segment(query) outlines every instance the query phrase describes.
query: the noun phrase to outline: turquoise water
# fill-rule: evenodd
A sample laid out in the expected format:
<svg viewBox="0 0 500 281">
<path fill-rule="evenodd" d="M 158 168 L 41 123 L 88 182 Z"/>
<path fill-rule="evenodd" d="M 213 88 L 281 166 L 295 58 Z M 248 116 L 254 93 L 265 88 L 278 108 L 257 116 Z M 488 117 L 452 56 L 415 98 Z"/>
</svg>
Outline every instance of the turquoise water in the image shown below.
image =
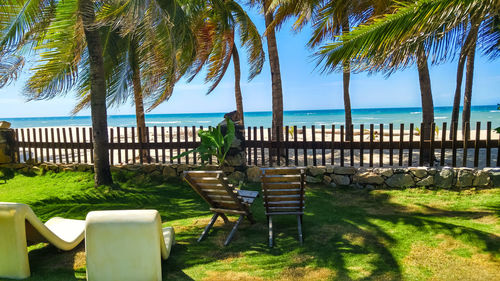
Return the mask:
<svg viewBox="0 0 500 281">
<path fill-rule="evenodd" d="M 353 122 L 356 128 L 361 124 L 386 124 L 393 123 L 396 127 L 401 123 L 407 124 L 411 123 L 420 124 L 422 115 L 421 108 L 375 108 L 371 109 L 352 109 Z M 223 118 L 224 113 L 194 113 L 192 114 L 152 114 L 146 115 L 147 126 L 216 126 Z M 342 125 L 344 121 L 344 110 L 303 110 L 301 111 L 285 111 L 284 116 L 284 124 L 291 126 L 318 126 Z M 12 118 L 2 119 L 12 123 L 13 128 L 73 126 L 91 126 L 91 120 L 89 116 L 76 117 L 50 117 L 28 118 Z M 473 106 L 471 116 L 472 128 L 475 128 L 475 122 L 479 121 L 483 123 L 481 128 L 486 128 L 486 122 L 491 121 L 494 128 L 500 126 L 500 112 L 495 104 L 491 106 Z M 268 112 L 246 112 L 245 117 L 245 125 L 270 127 L 272 114 Z M 128 127 L 135 126 L 135 115 L 113 115 L 108 117 L 108 125 L 112 127 Z M 435 107 L 435 122 L 439 125 L 444 122 L 450 122 L 452 107 Z"/>
</svg>

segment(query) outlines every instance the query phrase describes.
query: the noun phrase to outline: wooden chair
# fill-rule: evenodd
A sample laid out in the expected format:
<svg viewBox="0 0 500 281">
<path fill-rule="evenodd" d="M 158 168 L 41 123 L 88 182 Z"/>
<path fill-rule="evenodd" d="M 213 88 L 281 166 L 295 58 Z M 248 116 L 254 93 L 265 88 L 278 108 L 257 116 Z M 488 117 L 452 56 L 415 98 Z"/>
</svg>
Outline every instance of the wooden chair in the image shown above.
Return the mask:
<svg viewBox="0 0 500 281">
<path fill-rule="evenodd" d="M 297 215 L 299 239 L 301 246 L 303 242 L 302 227 L 302 219 L 304 211 L 304 203 L 305 173 L 303 168 L 284 168 L 265 168 L 261 169 L 262 173 L 262 179 L 263 201 L 266 211 L 269 227 L 269 246 L 273 247 L 273 231 L 272 216 L 277 215 Z"/>
<path fill-rule="evenodd" d="M 210 205 L 210 209 L 214 214 L 209 223 L 204 230 L 198 240 L 199 243 L 208 233 L 219 216 L 223 219 L 225 223 L 229 222 L 225 214 L 236 214 L 240 215 L 237 221 L 225 242 L 224 246 L 228 245 L 233 237 L 239 225 L 245 216 L 253 224 L 255 221 L 250 211 L 250 207 L 258 195 L 257 191 L 238 190 L 234 189 L 232 185 L 228 184 L 222 171 L 184 171 L 184 180 Z"/>
</svg>

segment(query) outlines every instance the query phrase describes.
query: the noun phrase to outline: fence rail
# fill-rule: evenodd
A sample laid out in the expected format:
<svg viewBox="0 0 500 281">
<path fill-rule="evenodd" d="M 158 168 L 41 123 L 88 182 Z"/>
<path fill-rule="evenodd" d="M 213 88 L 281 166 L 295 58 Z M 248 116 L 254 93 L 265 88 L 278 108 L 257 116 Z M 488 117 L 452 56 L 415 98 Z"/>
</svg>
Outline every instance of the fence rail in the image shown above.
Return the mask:
<svg viewBox="0 0 500 281">
<path fill-rule="evenodd" d="M 500 135 L 493 131 L 491 122 L 486 123 L 486 130 L 481 130 L 481 123 L 477 122 L 473 131 L 467 123 L 461 132 L 455 123 L 448 131 L 446 122 L 440 128 L 435 124 L 430 125 L 431 136 L 427 139 L 421 138 L 419 129 L 412 123 L 407 129 L 403 123 L 396 129 L 393 124 L 363 125 L 350 128 L 354 133 L 351 139 L 346 134 L 344 126 L 315 126 L 307 127 L 288 126 L 275 130 L 280 134 L 273 137 L 270 128 L 256 127 L 245 128 L 246 142 L 247 164 L 262 166 L 301 165 L 326 165 L 379 167 L 386 166 L 427 166 L 482 167 L 500 167 Z M 109 140 L 110 160 L 113 165 L 125 163 L 172 163 L 199 164 L 199 159 L 194 154 L 174 159 L 176 155 L 199 146 L 200 142 L 196 132 L 204 127 L 147 127 L 147 141 L 141 141 L 142 132 L 134 127 L 118 127 L 109 129 Z M 70 163 L 93 163 L 93 145 L 91 140 L 92 128 L 74 127 L 72 128 L 42 128 L 16 129 L 18 159 L 22 162 L 31 159 L 35 162 Z M 209 164 L 216 159 L 210 159 Z M 424 128 L 422 123 L 419 128 Z"/>
</svg>

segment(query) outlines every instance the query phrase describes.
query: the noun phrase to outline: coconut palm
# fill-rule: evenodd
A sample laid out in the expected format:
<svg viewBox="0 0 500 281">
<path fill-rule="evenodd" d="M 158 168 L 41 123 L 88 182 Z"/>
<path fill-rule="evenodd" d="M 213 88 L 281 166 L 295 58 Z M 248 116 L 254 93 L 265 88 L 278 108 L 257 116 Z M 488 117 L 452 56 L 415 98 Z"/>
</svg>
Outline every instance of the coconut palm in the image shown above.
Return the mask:
<svg viewBox="0 0 500 281">
<path fill-rule="evenodd" d="M 264 16 L 266 29 L 266 33 L 265 35 L 267 43 L 267 50 L 270 67 L 272 86 L 272 140 L 277 141 L 283 141 L 283 132 L 278 133 L 277 128 L 283 128 L 283 96 L 281 74 L 277 42 L 274 28 L 268 28 L 273 24 L 275 9 L 271 8 L 271 4 L 272 0 L 251 0 L 247 2 L 252 6 L 257 6 L 261 8 L 261 12 Z"/>
<path fill-rule="evenodd" d="M 76 0 L 57 1 L 49 0 L 5 0 L 0 6 L 0 53 L 15 49 L 22 45 L 33 47 L 38 51 L 39 61 L 33 69 L 34 73 L 27 85 L 27 93 L 33 99 L 47 99 L 66 92 L 75 86 L 82 68 L 87 63 L 88 77 L 90 83 L 87 84 L 90 100 L 93 132 L 95 179 L 96 185 L 111 184 L 112 180 L 110 171 L 108 145 L 106 103 L 106 73 L 103 56 L 102 33 L 96 21 L 96 9 L 101 9 L 109 12 L 103 13 L 114 20 L 114 27 L 122 26 L 120 30 L 124 36 L 134 31 L 137 23 L 146 22 L 148 18 L 154 19 L 159 18 L 176 20 L 182 17 L 181 8 L 176 1 L 172 1 L 165 5 L 160 1 L 112 1 L 110 5 L 104 5 L 104 1 Z M 154 106 L 169 96 L 168 91 L 159 93 Z M 164 40 L 153 43 L 160 45 L 170 45 Z M 150 13 L 146 12 L 153 5 L 159 8 Z M 179 27 L 177 32 L 185 32 L 185 28 Z M 164 56 L 176 56 L 171 52 L 167 52 Z M 181 56 L 177 59 L 182 61 L 185 57 Z M 156 78 L 164 80 L 164 76 Z"/>
<path fill-rule="evenodd" d="M 332 0 L 305 0 L 301 1 L 289 0 L 273 0 L 271 7 L 277 9 L 273 25 L 270 27 L 279 26 L 290 17 L 295 17 L 296 19 L 293 25 L 294 31 L 299 31 L 307 24 L 312 22 L 313 33 L 307 45 L 314 50 L 321 43 L 328 40 L 335 40 L 337 36 L 348 33 L 352 26 L 364 22 L 374 15 L 382 13 L 387 7 L 389 1 L 381 0 L 368 1 L 358 0 L 353 1 L 349 0 L 336 1 Z M 350 63 L 348 59 L 343 62 L 343 97 L 345 113 L 345 117 L 346 137 L 351 141 L 353 136 L 351 129 L 352 123 L 351 106 L 349 90 L 350 78 Z"/>
<path fill-rule="evenodd" d="M 388 74 L 416 63 L 419 74 L 423 115 L 422 137 L 427 140 L 430 136 L 429 125 L 434 119 L 432 98 L 428 68 L 427 57 L 431 55 L 433 64 L 452 58 L 457 49 L 456 44 L 463 37 L 464 23 L 467 23 L 472 14 L 484 19 L 490 28 L 482 32 L 486 43 L 483 47 L 485 51 L 493 56 L 498 52 L 498 34 L 495 35 L 492 22 L 495 0 L 482 1 L 476 0 L 461 1 L 457 0 L 420 0 L 415 3 L 401 4 L 396 7 L 396 12 L 376 19 L 369 23 L 361 26 L 348 34 L 341 37 L 339 42 L 335 42 L 324 46 L 318 54 L 321 61 L 325 63 L 328 69 L 340 69 L 342 61 L 348 58 L 355 62 L 354 71 L 384 71 Z"/>
<path fill-rule="evenodd" d="M 61 89 L 66 89 L 75 76 L 75 64 L 56 65 L 55 62 L 60 62 L 64 55 L 70 55 L 77 58 L 85 53 L 89 58 L 92 81 L 91 92 L 91 106 L 94 148 L 95 185 L 111 184 L 112 180 L 110 171 L 107 132 L 107 118 L 105 101 L 106 97 L 106 89 L 102 56 L 102 45 L 99 33 L 93 26 L 95 21 L 95 10 L 94 3 L 89 0 L 70 0 L 66 1 L 36 0 L 31 1 L 23 0 L 4 0 L 0 5 L 0 25 L 1 31 L 0 52 L 17 48 L 22 44 L 39 45 L 45 47 L 40 56 L 40 63 L 34 70 L 43 69 L 49 71 L 43 75 L 49 75 L 56 67 L 64 71 L 58 72 L 60 76 L 53 76 L 51 81 L 44 79 L 45 84 L 34 84 L 30 85 L 36 96 L 45 97 L 52 96 Z M 83 39 L 83 42 L 74 40 L 75 36 Z M 37 42 L 29 41 L 36 38 Z M 84 51 L 83 45 L 88 46 Z M 68 53 L 69 49 L 75 53 Z M 47 68 L 50 64 L 51 69 Z"/>
<path fill-rule="evenodd" d="M 197 23 L 194 28 L 197 34 L 198 44 L 197 52 L 198 56 L 193 66 L 189 80 L 190 81 L 198 74 L 205 65 L 209 66 L 205 80 L 212 83 L 207 93 L 208 94 L 214 90 L 223 78 L 232 59 L 234 67 L 235 79 L 235 95 L 237 110 L 243 125 L 243 104 L 240 84 L 241 70 L 239 54 L 235 41 L 235 34 L 238 30 L 240 42 L 248 51 L 248 62 L 250 66 L 249 80 L 251 80 L 257 75 L 261 73 L 265 58 L 260 35 L 256 27 L 246 12 L 236 1 L 230 0 L 208 0 L 204 13 L 199 14 Z"/>
<path fill-rule="evenodd" d="M 196 43 L 192 32 L 186 32 L 183 37 L 170 28 L 170 22 L 163 18 L 148 17 L 144 18 L 145 22 L 138 23 L 134 32 L 124 36 L 120 35 L 118 29 L 106 28 L 101 29 L 103 37 L 107 43 L 104 49 L 104 60 L 108 90 L 108 106 L 118 106 L 124 103 L 131 97 L 135 106 L 137 127 L 140 133 L 138 136 L 141 142 L 148 142 L 145 118 L 144 99 L 150 104 L 149 111 L 171 96 L 175 84 L 186 71 L 194 59 Z M 82 67 L 78 89 L 80 101 L 73 111 L 74 114 L 89 105 L 90 96 L 89 89 L 90 82 L 88 68 Z M 145 149 L 140 157 L 146 160 L 148 159 L 148 153 Z M 157 44 L 160 42 L 166 42 L 169 44 Z M 172 36 L 176 36 L 176 40 L 172 40 Z M 177 58 L 190 58 L 179 60 Z M 150 9 L 149 13 L 154 13 Z"/>
</svg>

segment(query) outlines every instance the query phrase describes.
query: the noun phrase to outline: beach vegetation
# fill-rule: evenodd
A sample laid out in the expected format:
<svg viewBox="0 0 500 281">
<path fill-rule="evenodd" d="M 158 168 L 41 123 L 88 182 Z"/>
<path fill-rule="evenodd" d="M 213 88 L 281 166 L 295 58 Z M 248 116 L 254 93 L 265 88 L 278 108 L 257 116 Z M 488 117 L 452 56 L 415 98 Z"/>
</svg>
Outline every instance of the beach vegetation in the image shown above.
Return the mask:
<svg viewBox="0 0 500 281">
<path fill-rule="evenodd" d="M 209 68 L 205 78 L 205 82 L 212 82 L 207 92 L 208 95 L 216 88 L 224 76 L 228 68 L 231 61 L 233 61 L 234 69 L 234 74 L 236 109 L 244 127 L 243 102 L 240 83 L 241 77 L 241 69 L 240 58 L 235 38 L 239 33 L 239 42 L 247 51 L 248 62 L 250 69 L 248 81 L 250 81 L 256 76 L 261 73 L 265 59 L 265 55 L 263 49 L 262 39 L 257 28 L 243 7 L 239 5 L 236 1 L 231 0 L 229 1 L 210 1 L 203 11 L 199 13 L 193 24 L 197 40 L 197 57 L 193 64 L 188 81 L 190 81 L 202 70 L 205 65 Z"/>
<path fill-rule="evenodd" d="M 19 55 L 23 47 L 38 51 L 38 60 L 32 70 L 32 74 L 26 86 L 26 91 L 29 98 L 37 100 L 49 99 L 70 89 L 77 79 L 79 66 L 79 58 L 84 56 L 88 58 L 91 83 L 90 92 L 91 113 L 93 132 L 95 177 L 95 186 L 113 184 L 110 170 L 108 145 L 106 98 L 107 93 L 102 51 L 103 47 L 99 32 L 94 26 L 96 15 L 94 3 L 89 0 L 53 2 L 37 0 L 33 1 L 7 0 L 0 4 L 1 23 L 0 28 L 0 53 L 8 52 L 12 55 Z"/>
<path fill-rule="evenodd" d="M 333 188 L 320 184 L 306 186 L 306 206 L 303 225 L 304 245 L 299 246 L 295 218 L 283 216 L 275 221 L 276 242 L 273 248 L 267 246 L 267 223 L 261 197 L 251 208 L 257 224 L 241 223 L 237 236 L 227 248 L 222 246 L 233 223 L 225 224 L 220 220 L 216 222 L 209 238 L 199 243 L 195 242 L 212 215 L 208 205 L 184 182 L 146 176 L 129 171 L 112 174 L 120 189 L 94 188 L 92 174 L 81 172 L 46 173 L 42 176 L 26 176 L 19 174 L 0 187 L 0 201 L 27 203 L 44 222 L 54 216 L 84 220 L 88 212 L 97 210 L 154 209 L 159 211 L 165 226 L 173 226 L 176 234 L 176 243 L 168 260 L 162 263 L 164 280 L 392 280 L 495 280 L 500 266 L 499 244 L 500 220 L 498 213 L 500 189 L 450 191 L 413 188 L 401 190 L 355 190 L 351 188 Z M 62 252 L 45 243 L 29 246 L 29 254 L 32 276 L 29 280 L 85 280 L 86 275 L 84 244 L 71 251 Z M 260 184 L 244 184 L 243 189 L 260 191 Z M 228 216 L 232 223 L 238 216 Z"/>
<path fill-rule="evenodd" d="M 175 159 L 184 157 L 192 153 L 197 153 L 202 161 L 206 162 L 213 157 L 216 157 L 218 165 L 222 168 L 226 161 L 226 156 L 230 149 L 233 142 L 235 138 L 235 124 L 231 119 L 227 118 L 225 120 L 226 128 L 225 132 L 223 132 L 221 123 L 216 128 L 212 127 L 207 130 L 198 130 L 198 136 L 200 137 L 201 143 L 199 147 L 195 149 L 184 152 L 173 158 Z"/>
<path fill-rule="evenodd" d="M 387 9 L 388 3 L 381 1 L 326 1 L 310 0 L 306 1 L 284 0 L 274 0 L 271 5 L 272 8 L 276 8 L 275 19 L 269 28 L 279 27 L 288 19 L 292 17 L 296 18 L 292 26 L 294 31 L 299 32 L 306 24 L 311 24 L 313 31 L 311 37 L 306 45 L 313 50 L 325 42 L 329 42 L 337 39 L 339 35 L 346 34 L 356 25 L 365 22 L 374 16 L 380 14 Z M 347 59 L 342 62 L 343 84 L 343 98 L 345 117 L 346 138 L 351 141 L 353 137 L 352 126 L 352 119 L 349 89 L 351 75 L 350 64 L 350 60 Z"/>
<path fill-rule="evenodd" d="M 128 10 L 127 3 L 110 2 L 99 11 L 99 24 L 102 37 L 107 39 L 104 48 L 104 61 L 106 73 L 106 82 L 108 86 L 108 94 L 107 103 L 108 107 L 122 105 L 131 98 L 135 107 L 135 114 L 138 131 L 138 137 L 143 144 L 148 140 L 145 116 L 145 101 L 148 111 L 153 109 L 172 95 L 175 83 L 184 75 L 194 59 L 196 51 L 196 44 L 193 32 L 191 33 L 189 16 L 178 9 L 174 16 L 168 18 L 159 16 L 145 16 L 141 18 L 124 20 L 123 17 L 131 17 L 130 13 L 116 14 L 117 10 Z M 90 80 L 88 68 L 82 67 L 78 89 L 78 96 L 79 102 L 72 112 L 75 114 L 89 105 L 90 97 Z M 161 13 L 161 9 L 154 1 L 147 8 L 147 13 L 156 14 Z M 141 156 L 146 162 L 149 156 L 147 151 L 143 151 Z M 84 67 L 89 63 L 83 62 Z M 171 27 L 174 22 L 175 28 Z"/>
<path fill-rule="evenodd" d="M 456 52 L 460 50 L 459 63 L 457 74 L 457 86 L 455 98 L 455 104 L 459 103 L 464 63 L 467 63 L 463 117 L 463 122 L 470 122 L 470 109 L 473 77 L 474 57 L 478 40 L 481 42 L 480 49 L 492 58 L 496 58 L 499 53 L 499 37 L 498 19 L 500 10 L 498 1 L 490 0 L 483 1 L 477 0 L 462 1 L 454 0 L 421 0 L 412 2 L 398 2 L 394 8 L 394 12 L 375 19 L 356 28 L 348 34 L 341 36 L 338 41 L 324 45 L 318 53 L 319 60 L 325 64 L 325 70 L 341 70 L 343 60 L 350 58 L 355 63 L 354 71 L 382 71 L 389 75 L 399 69 L 403 69 L 416 63 L 418 67 L 422 98 L 423 118 L 424 125 L 428 124 L 433 121 L 432 98 L 430 91 L 430 77 L 428 72 L 427 57 L 431 57 L 434 64 L 440 63 L 455 57 Z M 457 120 L 458 112 L 456 108 L 452 122 Z M 423 130 L 424 136 L 427 140 L 427 130 Z"/>
</svg>

